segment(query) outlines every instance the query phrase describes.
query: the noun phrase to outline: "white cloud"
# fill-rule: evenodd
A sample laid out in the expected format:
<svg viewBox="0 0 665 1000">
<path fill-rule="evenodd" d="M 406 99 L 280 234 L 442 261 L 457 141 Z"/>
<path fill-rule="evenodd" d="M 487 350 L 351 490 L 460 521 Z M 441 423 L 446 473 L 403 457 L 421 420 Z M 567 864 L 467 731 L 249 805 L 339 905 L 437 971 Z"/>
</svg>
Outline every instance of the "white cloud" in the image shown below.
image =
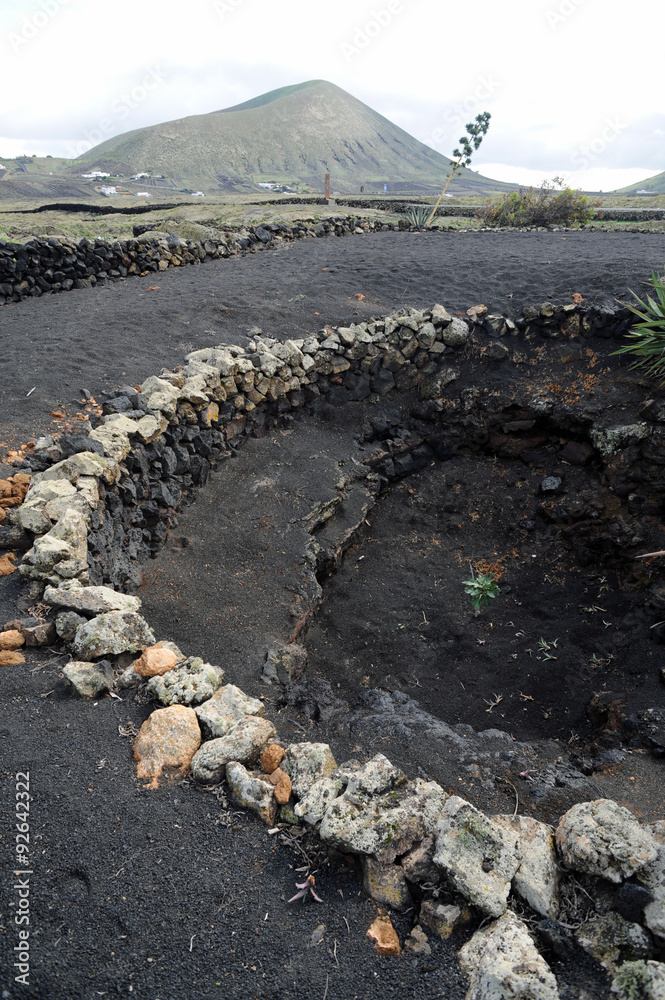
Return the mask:
<svg viewBox="0 0 665 1000">
<path fill-rule="evenodd" d="M 548 172 L 541 170 L 525 168 L 519 165 L 500 163 L 483 163 L 478 164 L 476 168 L 484 175 L 495 180 L 518 183 L 525 186 L 539 187 L 545 181 L 551 181 L 555 176 L 562 177 L 566 184 L 572 188 L 590 192 L 610 192 L 646 179 L 653 175 L 655 171 L 645 168 L 610 168 L 596 167 L 585 170 L 553 170 Z"/>
<path fill-rule="evenodd" d="M 224 108 L 280 86 L 322 77 L 334 82 L 442 153 L 451 153 L 468 119 L 487 109 L 494 117 L 481 151 L 486 162 L 511 163 L 546 172 L 580 169 L 581 148 L 595 142 L 597 147 L 609 120 L 626 125 L 587 169 L 649 168 L 652 174 L 665 168 L 663 152 L 662 71 L 658 59 L 640 59 L 638 71 L 612 57 L 629 24 L 646 26 L 651 36 L 661 36 L 665 14 L 652 0 L 633 0 L 629 11 L 593 0 L 511 0 L 510 10 L 492 0 L 479 0 L 469 5 L 435 4 L 420 0 L 337 0 L 333 9 L 304 0 L 290 0 L 288 7 L 268 0 L 198 0 L 185 8 L 179 0 L 161 0 L 159 6 L 118 0 L 110 8 L 79 0 L 5 0 L 0 9 L 0 58 L 5 82 L 17 80 L 17 100 L 5 103 L 0 155 L 29 151 L 65 152 L 108 121 L 108 135 L 162 121 Z M 124 99 L 157 66 L 163 82 L 130 107 Z M 125 102 L 126 115 L 116 110 Z"/>
</svg>

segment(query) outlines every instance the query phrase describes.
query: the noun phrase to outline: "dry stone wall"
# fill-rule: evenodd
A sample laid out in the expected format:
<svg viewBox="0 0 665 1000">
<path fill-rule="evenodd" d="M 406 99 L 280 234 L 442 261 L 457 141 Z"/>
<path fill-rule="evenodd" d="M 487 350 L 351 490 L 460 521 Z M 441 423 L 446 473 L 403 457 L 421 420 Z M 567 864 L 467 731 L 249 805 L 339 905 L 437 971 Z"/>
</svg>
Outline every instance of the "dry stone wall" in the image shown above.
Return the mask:
<svg viewBox="0 0 665 1000">
<path fill-rule="evenodd" d="M 62 236 L 35 239 L 22 243 L 0 243 L 0 305 L 48 293 L 87 288 L 121 280 L 136 275 L 146 275 L 173 267 L 193 265 L 249 252 L 279 242 L 332 235 L 339 236 L 382 230 L 408 229 L 407 223 L 393 224 L 374 223 L 348 216 L 342 216 L 316 224 L 301 222 L 289 226 L 275 223 L 246 227 L 229 227 L 222 233 L 203 240 L 183 240 L 174 234 L 155 230 L 154 225 L 135 225 L 133 239 L 113 241 L 98 239 L 84 239 L 78 242 Z"/>
<path fill-rule="evenodd" d="M 464 390 L 456 401 L 454 384 L 470 351 L 480 352 L 490 365 L 509 362 L 525 339 L 612 337 L 626 328 L 627 315 L 546 304 L 514 322 L 475 306 L 462 318 L 437 305 L 285 342 L 256 336 L 248 348 L 226 345 L 191 352 L 178 369 L 147 378 L 139 390 L 125 386 L 107 395 L 102 415 L 76 436 L 42 437 L 22 467 L 32 474 L 23 504 L 9 508 L 0 531 L 1 544 L 25 549 L 20 572 L 56 611 L 55 629 L 74 654 L 64 673 L 73 691 L 94 698 L 118 686 L 138 688 L 161 703 L 141 729 L 135 747 L 139 777 L 155 784 L 165 772 L 191 773 L 202 784 L 225 782 L 233 799 L 268 822 L 305 823 L 330 847 L 360 858 L 366 890 L 383 905 L 402 910 L 421 905 L 413 941 L 425 945 L 424 928 L 445 937 L 474 913 L 493 921 L 474 935 L 461 956 L 474 997 L 514 996 L 528 986 L 527 996 L 559 997 L 555 978 L 538 949 L 567 933 L 558 921 L 568 872 L 582 874 L 599 899 L 608 881 L 623 895 L 612 911 L 579 927 L 572 943 L 595 957 L 613 978 L 617 995 L 663 998 L 665 931 L 665 826 L 641 824 L 631 812 L 608 799 L 582 803 L 567 811 L 555 830 L 528 817 L 488 816 L 432 781 L 410 780 L 381 754 L 365 764 L 336 762 L 330 746 L 308 742 L 280 746 L 274 724 L 263 718 L 263 704 L 226 681 L 223 669 L 183 654 L 171 640 L 158 640 L 129 592 L 139 584 L 141 563 L 162 543 L 186 492 L 206 482 L 212 462 L 228 456 L 243 440 L 307 407 L 337 405 L 398 392 L 411 393 L 421 425 L 395 439 L 371 460 L 383 483 L 428 462 L 450 443 L 425 429 L 450 407 L 452 432 L 484 433 L 473 390 Z M 618 483 L 640 456 L 665 462 L 665 414 L 652 403 L 639 423 L 617 427 L 604 415 L 589 428 L 589 436 Z M 541 398 L 533 404 L 534 416 L 552 414 L 555 401 Z M 435 903 L 442 891 L 459 901 L 452 906 Z"/>
</svg>

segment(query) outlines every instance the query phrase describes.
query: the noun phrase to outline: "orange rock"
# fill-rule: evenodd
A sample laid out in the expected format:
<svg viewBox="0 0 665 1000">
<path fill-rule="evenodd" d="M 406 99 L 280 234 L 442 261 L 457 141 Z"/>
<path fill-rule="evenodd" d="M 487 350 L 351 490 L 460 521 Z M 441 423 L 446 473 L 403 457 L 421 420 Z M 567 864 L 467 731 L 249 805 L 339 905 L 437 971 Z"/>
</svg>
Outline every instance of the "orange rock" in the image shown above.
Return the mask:
<svg viewBox="0 0 665 1000">
<path fill-rule="evenodd" d="M 375 941 L 376 951 L 382 955 L 391 955 L 396 956 L 400 954 L 400 950 L 399 939 L 388 915 L 384 915 L 376 918 L 366 933 L 366 936 Z"/>
<path fill-rule="evenodd" d="M 148 787 L 158 788 L 158 779 L 165 769 L 177 769 L 180 774 L 187 773 L 191 760 L 201 743 L 201 736 L 197 716 L 193 709 L 180 705 L 175 705 L 154 711 L 142 725 L 134 745 L 134 756 L 137 761 L 137 778 L 153 778 Z"/>
<path fill-rule="evenodd" d="M 172 670 L 176 665 L 178 661 L 176 654 L 172 650 L 155 645 L 147 648 L 137 660 L 133 664 L 135 672 L 141 676 L 148 677 L 162 675 Z"/>
<path fill-rule="evenodd" d="M 288 774 L 278 767 L 269 774 L 269 781 L 275 786 L 274 791 L 275 799 L 279 805 L 285 805 L 290 799 L 292 788 L 292 783 Z"/>
<path fill-rule="evenodd" d="M 25 657 L 21 653 L 8 650 L 0 650 L 0 666 L 7 666 L 18 665 L 25 662 Z"/>
<path fill-rule="evenodd" d="M 4 508 L 0 507 L 0 523 L 1 525 L 4 521 L 6 516 Z"/>
<path fill-rule="evenodd" d="M 18 630 L 13 629 L 8 631 L 0 632 L 0 650 L 15 650 L 24 644 L 25 640 L 24 638 Z"/>
<path fill-rule="evenodd" d="M 0 577 L 7 576 L 16 571 L 17 567 L 14 563 L 16 559 L 15 553 L 10 552 L 0 557 Z"/>
<path fill-rule="evenodd" d="M 260 761 L 264 771 L 268 774 L 272 774 L 280 765 L 285 755 L 285 749 L 278 744 L 272 743 L 266 749 L 260 757 Z"/>
</svg>

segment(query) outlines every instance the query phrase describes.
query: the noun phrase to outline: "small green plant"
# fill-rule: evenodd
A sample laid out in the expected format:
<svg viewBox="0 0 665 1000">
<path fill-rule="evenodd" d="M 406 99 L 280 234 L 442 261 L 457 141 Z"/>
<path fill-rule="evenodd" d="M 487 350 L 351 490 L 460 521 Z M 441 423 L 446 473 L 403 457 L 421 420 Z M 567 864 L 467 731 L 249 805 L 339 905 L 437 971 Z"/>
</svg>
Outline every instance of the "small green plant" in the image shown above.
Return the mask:
<svg viewBox="0 0 665 1000">
<path fill-rule="evenodd" d="M 646 304 L 634 292 L 630 292 L 642 309 L 631 306 L 627 307 L 642 321 L 634 324 L 627 336 L 631 342 L 612 354 L 628 353 L 637 357 L 630 369 L 646 367 L 646 376 L 665 377 L 665 273 L 661 279 L 654 271 L 650 285 L 655 290 L 655 297 L 648 295 Z M 661 385 L 665 383 L 665 378 L 662 378 Z"/>
<path fill-rule="evenodd" d="M 459 142 L 461 147 L 453 151 L 453 158 L 450 162 L 450 172 L 445 185 L 425 225 L 430 225 L 442 200 L 456 173 L 461 169 L 470 165 L 472 155 L 479 147 L 488 130 L 491 117 L 490 112 L 484 112 L 476 116 L 474 122 L 467 123 L 465 127 L 467 134 L 460 137 Z"/>
<path fill-rule="evenodd" d="M 484 574 L 480 573 L 476 577 L 473 576 L 463 583 L 465 592 L 471 596 L 471 600 L 475 611 L 479 611 L 481 607 L 500 594 L 500 589 L 496 583 L 493 574 L 489 573 Z"/>
<path fill-rule="evenodd" d="M 550 182 L 545 180 L 539 189 L 530 188 L 522 188 L 505 196 L 497 201 L 489 200 L 478 214 L 486 226 L 517 227 L 559 225 L 571 225 L 577 223 L 587 223 L 593 215 L 593 209 L 590 205 L 588 197 L 564 185 L 563 178 L 556 177 Z"/>
<path fill-rule="evenodd" d="M 547 641 L 541 638 L 538 643 L 538 650 L 542 653 L 545 660 L 556 660 L 559 658 L 551 654 L 551 649 L 557 649 L 559 639 L 551 640 Z"/>
<path fill-rule="evenodd" d="M 423 227 L 427 224 L 430 214 L 430 210 L 429 206 L 411 206 L 401 213 L 401 218 L 405 220 L 408 224 L 418 228 Z"/>
</svg>

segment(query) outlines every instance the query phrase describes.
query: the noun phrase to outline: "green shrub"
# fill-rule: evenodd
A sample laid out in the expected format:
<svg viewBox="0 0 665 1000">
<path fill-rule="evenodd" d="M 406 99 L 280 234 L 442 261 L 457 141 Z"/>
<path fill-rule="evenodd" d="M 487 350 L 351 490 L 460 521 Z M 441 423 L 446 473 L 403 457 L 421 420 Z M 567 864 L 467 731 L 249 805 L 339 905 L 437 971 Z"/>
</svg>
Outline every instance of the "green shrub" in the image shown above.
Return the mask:
<svg viewBox="0 0 665 1000">
<path fill-rule="evenodd" d="M 496 583 L 492 573 L 484 574 L 480 573 L 476 576 L 473 576 L 469 579 L 463 582 L 465 592 L 470 595 L 473 607 L 477 613 L 484 604 L 489 604 L 491 599 L 493 599 L 500 594 L 500 589 Z"/>
<path fill-rule="evenodd" d="M 545 226 L 554 225 L 571 225 L 577 223 L 587 223 L 593 215 L 593 209 L 590 205 L 588 197 L 563 185 L 562 178 L 554 178 L 552 182 L 544 181 L 539 189 L 530 188 L 522 188 L 505 196 L 498 201 L 488 201 L 479 215 L 487 226 L 507 227 Z"/>
<path fill-rule="evenodd" d="M 665 275 L 661 278 L 652 272 L 652 280 L 649 284 L 655 291 L 655 298 L 648 294 L 646 304 L 634 292 L 630 292 L 642 308 L 627 307 L 642 321 L 634 324 L 627 336 L 631 342 L 612 354 L 628 353 L 637 357 L 631 368 L 646 367 L 645 375 L 657 377 L 665 376 Z M 664 377 L 661 384 L 665 384 Z"/>
</svg>

